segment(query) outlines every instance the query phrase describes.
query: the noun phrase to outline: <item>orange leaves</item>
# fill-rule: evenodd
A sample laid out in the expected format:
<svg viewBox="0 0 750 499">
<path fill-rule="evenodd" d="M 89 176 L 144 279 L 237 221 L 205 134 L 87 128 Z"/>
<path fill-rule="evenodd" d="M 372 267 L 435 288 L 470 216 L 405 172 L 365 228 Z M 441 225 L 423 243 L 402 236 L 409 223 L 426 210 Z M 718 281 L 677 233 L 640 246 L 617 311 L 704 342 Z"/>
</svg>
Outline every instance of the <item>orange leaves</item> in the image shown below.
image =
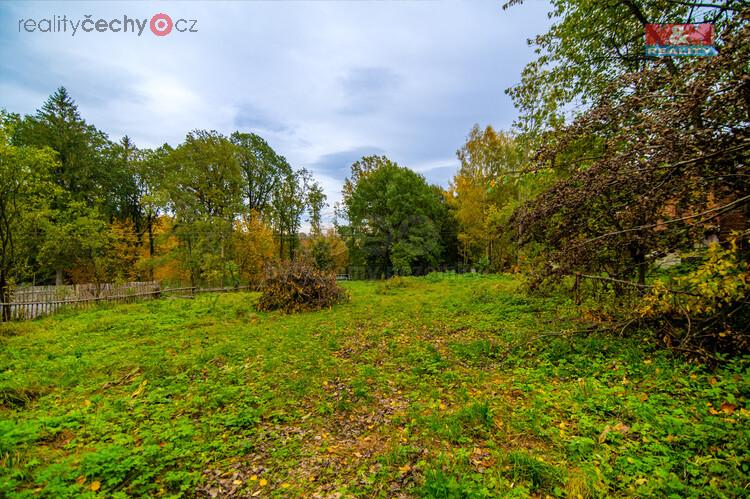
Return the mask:
<svg viewBox="0 0 750 499">
<path fill-rule="evenodd" d="M 715 409 L 710 402 L 706 404 L 710 413 L 713 415 L 717 415 L 722 414 L 729 416 L 733 415 L 737 409 L 737 405 L 725 401 L 720 405 L 719 410 Z"/>
<path fill-rule="evenodd" d="M 736 405 L 728 403 L 729 402 L 723 402 L 720 407 L 721 411 L 728 415 L 732 415 L 735 411 L 736 409 Z"/>
</svg>

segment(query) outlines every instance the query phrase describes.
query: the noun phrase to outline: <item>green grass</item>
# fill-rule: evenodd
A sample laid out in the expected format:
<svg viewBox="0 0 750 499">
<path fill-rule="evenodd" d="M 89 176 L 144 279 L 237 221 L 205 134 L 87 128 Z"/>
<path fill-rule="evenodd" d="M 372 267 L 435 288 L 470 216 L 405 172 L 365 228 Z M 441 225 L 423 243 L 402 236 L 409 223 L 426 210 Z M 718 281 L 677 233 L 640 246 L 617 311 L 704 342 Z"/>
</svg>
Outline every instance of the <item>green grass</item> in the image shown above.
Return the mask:
<svg viewBox="0 0 750 499">
<path fill-rule="evenodd" d="M 256 295 L 247 293 L 163 300 L 66 313 L 37 321 L 0 325 L 0 497 L 253 495 L 287 497 L 335 495 L 369 497 L 579 497 L 622 496 L 745 497 L 750 489 L 750 415 L 746 408 L 750 385 L 749 359 L 737 359 L 712 373 L 650 346 L 643 338 L 573 337 L 550 336 L 527 344 L 525 340 L 541 332 L 581 328 L 574 307 L 562 298 L 525 298 L 514 277 L 434 276 L 404 279 L 395 286 L 362 282 L 348 283 L 352 302 L 324 311 L 293 316 L 255 311 Z"/>
</svg>

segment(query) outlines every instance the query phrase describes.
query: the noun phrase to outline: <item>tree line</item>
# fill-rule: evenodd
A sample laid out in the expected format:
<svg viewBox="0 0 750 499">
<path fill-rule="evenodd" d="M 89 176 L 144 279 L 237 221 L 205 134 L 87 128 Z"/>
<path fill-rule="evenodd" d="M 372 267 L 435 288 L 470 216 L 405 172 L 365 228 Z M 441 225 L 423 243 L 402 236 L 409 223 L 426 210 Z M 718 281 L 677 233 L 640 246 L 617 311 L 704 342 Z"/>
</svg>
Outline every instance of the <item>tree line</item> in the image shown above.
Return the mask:
<svg viewBox="0 0 750 499">
<path fill-rule="evenodd" d="M 238 131 L 226 136 L 215 131 L 194 130 L 176 147 L 139 148 L 127 135 L 117 142 L 83 119 L 73 98 L 61 87 L 48 98 L 35 114 L 23 116 L 3 111 L 0 117 L 0 284 L 3 302 L 9 302 L 13 288 L 21 284 L 103 283 L 153 279 L 176 283 L 223 285 L 260 282 L 267 267 L 283 260 L 306 258 L 322 270 L 344 272 L 352 265 L 366 268 L 368 277 L 420 274 L 454 264 L 459 258 L 456 219 L 450 197 L 441 187 L 428 184 L 424 177 L 384 157 L 365 157 L 351 165 L 352 174 L 343 187 L 343 202 L 337 206 L 333 227 L 325 229 L 322 216 L 327 205 L 324 190 L 307 169 L 295 169 L 259 135 Z M 304 223 L 310 228 L 301 232 Z"/>
<path fill-rule="evenodd" d="M 502 270 L 507 254 L 500 249 L 478 251 L 479 243 L 458 226 L 486 222 L 472 219 L 464 199 L 475 195 L 462 187 L 447 191 L 384 156 L 367 156 L 351 165 L 351 174 L 343 186 L 343 201 L 336 206 L 333 227 L 323 228 L 323 213 L 327 205 L 323 189 L 307 169 L 295 169 L 258 134 L 236 131 L 227 137 L 215 131 L 194 130 L 177 147 L 140 148 L 127 136 L 116 142 L 81 117 L 78 107 L 64 87 L 54 92 L 34 115 L 21 116 L 2 111 L 0 125 L 0 166 L 2 173 L 0 196 L 0 285 L 5 303 L 18 284 L 102 283 L 152 279 L 190 284 L 233 285 L 260 282 L 266 269 L 278 261 L 305 258 L 322 270 L 345 272 L 353 266 L 365 269 L 364 277 L 421 274 L 454 266 L 458 261 L 481 270 Z M 485 168 L 488 158 L 476 150 L 497 145 L 478 144 L 477 128 L 460 153 L 465 177 L 484 182 L 497 172 Z M 509 151 L 492 157 L 515 165 L 521 158 L 510 135 L 497 135 Z M 305 235 L 300 230 L 304 222 L 310 227 Z M 489 198 L 503 197 L 499 190 Z M 488 127 L 486 137 L 495 133 Z"/>
<path fill-rule="evenodd" d="M 2 112 L 0 131 L 0 287 L 7 302 L 13 286 L 19 283 L 109 282 L 142 279 L 184 280 L 193 285 L 203 282 L 232 284 L 258 276 L 266 262 L 294 255 L 303 246 L 298 229 L 306 221 L 310 222 L 313 236 L 326 238 L 321 229 L 321 214 L 327 202 L 321 186 L 306 169 L 295 169 L 257 134 L 236 132 L 227 137 L 215 131 L 198 130 L 188 133 L 184 141 L 175 148 L 167 144 L 153 149 L 139 149 L 127 135 L 116 142 L 81 117 L 76 105 L 64 87 L 55 91 L 34 115 L 23 116 Z"/>
</svg>

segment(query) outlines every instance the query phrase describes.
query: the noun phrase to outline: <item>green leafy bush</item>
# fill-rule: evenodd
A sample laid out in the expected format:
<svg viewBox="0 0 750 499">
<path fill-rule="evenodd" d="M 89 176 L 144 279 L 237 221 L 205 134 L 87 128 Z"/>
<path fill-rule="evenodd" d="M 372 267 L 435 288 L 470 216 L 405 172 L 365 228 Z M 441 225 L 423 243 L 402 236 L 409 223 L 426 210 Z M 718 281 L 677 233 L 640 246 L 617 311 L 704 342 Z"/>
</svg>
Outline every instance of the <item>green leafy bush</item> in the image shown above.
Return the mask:
<svg viewBox="0 0 750 499">
<path fill-rule="evenodd" d="M 266 278 L 257 307 L 262 311 L 281 310 L 287 313 L 318 310 L 348 301 L 348 294 L 336 281 L 335 274 L 321 271 L 309 264 L 301 261 L 285 262 L 270 271 Z"/>
</svg>

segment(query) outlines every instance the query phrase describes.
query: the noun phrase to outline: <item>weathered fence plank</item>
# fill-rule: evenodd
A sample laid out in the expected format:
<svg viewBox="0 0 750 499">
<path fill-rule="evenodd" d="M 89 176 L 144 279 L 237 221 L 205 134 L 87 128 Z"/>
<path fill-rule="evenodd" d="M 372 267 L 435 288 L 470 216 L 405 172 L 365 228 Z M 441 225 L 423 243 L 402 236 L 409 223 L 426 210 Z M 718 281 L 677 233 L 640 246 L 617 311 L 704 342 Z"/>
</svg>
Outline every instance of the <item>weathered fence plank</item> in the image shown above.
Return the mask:
<svg viewBox="0 0 750 499">
<path fill-rule="evenodd" d="M 10 320 L 25 320 L 51 314 L 66 308 L 87 308 L 97 303 L 104 302 L 134 303 L 142 299 L 156 299 L 169 294 L 180 296 L 211 292 L 226 292 L 251 290 L 250 286 L 210 288 L 185 287 L 177 288 L 162 288 L 158 281 L 129 283 L 121 285 L 107 284 L 92 284 L 65 286 L 37 286 L 17 289 L 12 295 L 13 301 L 9 303 L 0 303 L 0 310 L 8 306 L 10 310 Z"/>
</svg>

